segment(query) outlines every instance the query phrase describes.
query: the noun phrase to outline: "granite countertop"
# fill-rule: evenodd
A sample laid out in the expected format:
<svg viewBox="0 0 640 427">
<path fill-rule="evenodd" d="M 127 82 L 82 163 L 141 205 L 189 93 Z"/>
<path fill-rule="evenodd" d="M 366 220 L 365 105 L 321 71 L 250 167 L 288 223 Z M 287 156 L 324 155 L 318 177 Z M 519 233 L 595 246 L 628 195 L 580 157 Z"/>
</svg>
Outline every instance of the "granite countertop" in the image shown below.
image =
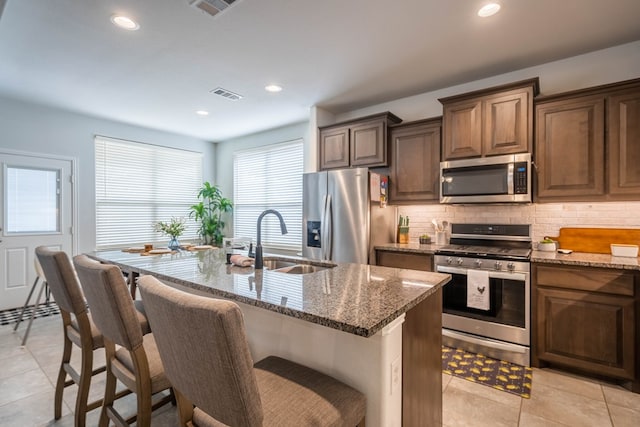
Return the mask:
<svg viewBox="0 0 640 427">
<path fill-rule="evenodd" d="M 374 247 L 374 249 L 379 250 L 384 250 L 396 252 L 404 252 L 422 254 L 434 254 L 437 249 L 443 245 L 430 244 L 426 244 L 410 243 L 406 244 L 394 243 L 388 243 L 386 244 L 379 244 Z"/>
<path fill-rule="evenodd" d="M 608 254 L 586 253 L 578 252 L 574 252 L 570 254 L 562 254 L 555 252 L 538 251 L 534 250 L 531 255 L 531 262 L 536 263 L 571 265 L 579 266 L 608 268 L 630 270 L 640 270 L 639 258 L 617 257 Z"/>
<path fill-rule="evenodd" d="M 555 252 L 550 252 L 533 250 L 531 256 L 531 262 L 538 263 L 582 266 L 632 270 L 636 270 L 640 271 L 640 258 L 616 257 L 609 254 L 602 254 L 574 252 L 570 254 L 562 254 Z M 403 244 L 395 243 L 375 245 L 375 250 L 382 250 L 422 254 L 434 254 L 438 249 L 440 245 L 430 244 L 423 245 L 416 243 Z"/>
<path fill-rule="evenodd" d="M 364 337 L 370 337 L 398 317 L 429 297 L 450 280 L 450 275 L 445 274 L 348 263 L 329 264 L 335 267 L 307 274 L 289 274 L 268 270 L 256 270 L 252 267 L 239 267 L 226 264 L 225 250 L 212 249 L 194 252 L 182 251 L 177 253 L 152 256 L 146 256 L 114 250 L 89 253 L 92 258 L 118 265 L 121 269 L 141 274 L 151 274 L 161 280 L 172 282 L 199 292 L 226 298 Z M 295 257 L 265 256 L 265 258 L 289 260 Z M 303 264 L 305 259 L 297 258 Z"/>
</svg>

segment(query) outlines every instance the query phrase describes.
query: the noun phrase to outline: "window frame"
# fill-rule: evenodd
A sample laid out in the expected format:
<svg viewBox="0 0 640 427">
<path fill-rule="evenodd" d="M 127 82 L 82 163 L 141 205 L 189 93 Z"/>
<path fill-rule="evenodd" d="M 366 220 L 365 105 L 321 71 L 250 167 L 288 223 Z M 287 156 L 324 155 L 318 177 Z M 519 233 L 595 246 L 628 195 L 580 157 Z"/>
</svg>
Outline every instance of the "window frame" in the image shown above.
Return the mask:
<svg viewBox="0 0 640 427">
<path fill-rule="evenodd" d="M 148 143 L 95 135 L 94 139 L 95 191 L 95 250 L 118 248 L 148 243 L 166 245 L 170 238 L 154 230 L 154 224 L 160 221 L 168 221 L 173 217 L 185 217 L 188 227 L 180 239 L 195 241 L 199 239 L 197 232 L 197 224 L 189 218 L 190 206 L 197 203 L 197 193 L 203 182 L 204 156 L 202 152 Z M 128 231 L 117 231 L 118 224 L 122 224 Z M 194 188 L 185 188 L 185 182 L 189 186 Z M 187 171 L 176 175 L 177 171 Z"/>
<path fill-rule="evenodd" d="M 235 151 L 233 155 L 233 191 L 234 197 L 233 224 L 233 233 L 236 238 L 247 238 L 256 243 L 257 223 L 240 219 L 248 210 L 253 221 L 257 221 L 258 214 L 267 209 L 276 209 L 282 214 L 286 224 L 288 232 L 287 237 L 281 236 L 279 223 L 275 215 L 266 215 L 261 224 L 262 231 L 261 242 L 263 246 L 275 251 L 293 252 L 298 253 L 302 250 L 303 180 L 304 166 L 304 138 L 297 138 L 291 140 Z M 238 161 L 241 161 L 243 156 L 256 156 L 263 152 L 267 156 L 283 149 L 288 150 L 293 149 L 298 150 L 293 154 L 300 159 L 296 167 L 300 177 L 295 177 L 294 173 L 287 175 L 289 180 L 297 179 L 297 196 L 295 203 L 278 201 L 268 201 L 252 204 L 244 202 L 240 199 L 247 197 L 247 194 L 239 195 L 242 189 L 251 187 L 248 182 L 241 182 L 244 175 L 238 171 Z M 277 194 L 278 187 L 272 183 L 267 183 L 268 193 Z M 269 175 L 266 171 L 261 171 L 265 181 L 271 178 L 275 180 L 282 175 L 275 176 Z M 251 230 L 252 234 L 248 236 L 246 230 Z M 266 158 L 265 162 L 273 161 Z"/>
</svg>

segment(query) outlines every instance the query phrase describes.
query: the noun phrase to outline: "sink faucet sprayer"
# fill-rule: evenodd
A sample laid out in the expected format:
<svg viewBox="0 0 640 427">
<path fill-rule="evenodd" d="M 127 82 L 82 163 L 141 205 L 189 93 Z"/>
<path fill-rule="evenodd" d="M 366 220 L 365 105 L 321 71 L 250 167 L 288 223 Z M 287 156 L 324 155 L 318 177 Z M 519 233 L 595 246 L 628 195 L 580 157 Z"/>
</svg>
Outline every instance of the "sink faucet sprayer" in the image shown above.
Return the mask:
<svg viewBox="0 0 640 427">
<path fill-rule="evenodd" d="M 274 214 L 278 217 L 280 224 L 282 235 L 287 234 L 287 229 L 284 221 L 281 215 L 278 211 L 272 209 L 268 209 L 260 214 L 257 220 L 257 243 L 255 249 L 255 269 L 263 269 L 263 254 L 261 242 L 261 223 L 264 216 L 270 213 Z"/>
</svg>

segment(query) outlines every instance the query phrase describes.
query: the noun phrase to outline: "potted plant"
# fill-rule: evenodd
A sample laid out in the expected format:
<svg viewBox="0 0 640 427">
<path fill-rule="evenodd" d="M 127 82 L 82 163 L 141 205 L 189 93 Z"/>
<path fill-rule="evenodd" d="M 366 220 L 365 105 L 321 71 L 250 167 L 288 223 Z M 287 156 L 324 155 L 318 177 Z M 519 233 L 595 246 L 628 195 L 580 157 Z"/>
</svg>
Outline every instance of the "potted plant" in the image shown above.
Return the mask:
<svg viewBox="0 0 640 427">
<path fill-rule="evenodd" d="M 555 241 L 547 237 L 543 237 L 545 238 L 539 242 L 536 248 L 540 251 L 555 251 L 557 247 Z"/>
<path fill-rule="evenodd" d="M 214 244 L 220 246 L 224 237 L 223 230 L 225 223 L 223 220 L 223 214 L 232 210 L 233 204 L 231 200 L 222 196 L 222 192 L 217 185 L 212 185 L 208 182 L 204 182 L 198 194 L 199 202 L 191 207 L 190 217 L 193 217 L 195 221 L 199 222 L 199 233 L 202 238 L 204 244 Z"/>
<path fill-rule="evenodd" d="M 168 248 L 172 250 L 178 250 L 180 245 L 178 239 L 184 232 L 186 227 L 184 218 L 178 218 L 172 217 L 169 222 L 158 221 L 154 226 L 155 231 L 160 232 L 170 237 Z"/>
</svg>

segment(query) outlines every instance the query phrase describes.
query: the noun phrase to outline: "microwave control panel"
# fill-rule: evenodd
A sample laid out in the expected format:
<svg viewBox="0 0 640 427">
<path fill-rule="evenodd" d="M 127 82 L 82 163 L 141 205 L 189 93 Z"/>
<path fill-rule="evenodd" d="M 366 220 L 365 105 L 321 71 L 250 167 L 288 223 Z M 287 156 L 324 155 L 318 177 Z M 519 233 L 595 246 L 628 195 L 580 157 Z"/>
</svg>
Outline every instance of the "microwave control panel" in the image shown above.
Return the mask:
<svg viewBox="0 0 640 427">
<path fill-rule="evenodd" d="M 514 164 L 514 194 L 528 194 L 528 166 L 527 162 L 518 162 Z"/>
</svg>

